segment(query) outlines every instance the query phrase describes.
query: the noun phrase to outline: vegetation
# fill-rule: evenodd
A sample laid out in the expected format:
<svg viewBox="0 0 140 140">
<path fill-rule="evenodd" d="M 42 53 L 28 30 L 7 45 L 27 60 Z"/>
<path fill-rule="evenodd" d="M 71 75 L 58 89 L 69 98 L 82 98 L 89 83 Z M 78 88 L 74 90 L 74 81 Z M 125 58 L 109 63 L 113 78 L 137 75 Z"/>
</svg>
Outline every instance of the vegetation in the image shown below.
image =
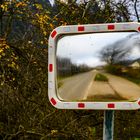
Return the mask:
<svg viewBox="0 0 140 140">
<path fill-rule="evenodd" d="M 72 62 L 71 61 L 69 58 L 63 58 L 57 57 L 57 71 L 58 77 L 68 77 L 73 75 L 81 73 L 90 71 L 92 68 L 91 69 L 88 65 L 84 64 L 80 64 L 80 65 L 75 64 Z M 59 79 L 61 78 L 57 78 Z"/>
<path fill-rule="evenodd" d="M 139 85 L 140 83 L 140 69 L 139 68 L 135 69 L 135 68 L 128 67 L 121 65 L 107 65 L 105 68 L 106 71 L 112 74 L 120 76 L 129 80 Z M 124 68 L 124 72 L 123 70 Z"/>
<path fill-rule="evenodd" d="M 97 74 L 96 75 L 94 79 L 95 81 L 99 81 L 108 82 L 108 78 L 104 75 L 99 73 Z"/>
<path fill-rule="evenodd" d="M 122 75 L 122 67 L 123 66 L 119 65 L 115 64 L 117 65 L 109 65 L 105 66 L 105 70 L 110 73 L 116 75 Z"/>
<path fill-rule="evenodd" d="M 140 69 L 136 69 L 128 68 L 130 69 L 126 72 L 121 74 L 121 76 L 139 85 L 140 85 Z"/>
<path fill-rule="evenodd" d="M 112 44 L 105 46 L 101 52 L 101 57 L 102 61 L 106 62 L 106 66 L 104 66 L 104 70 L 109 73 L 123 77 L 137 84 L 139 84 L 140 82 L 140 60 L 138 56 L 134 58 L 129 58 L 131 51 L 132 53 L 132 48 L 133 46 L 137 45 L 138 49 L 140 48 L 139 39 L 135 39 L 132 46 L 131 45 L 127 47 L 124 48 L 125 44 L 127 44 L 127 38 L 123 39 L 122 39 Z M 138 34 L 135 34 L 135 33 L 131 35 L 128 37 L 133 40 Z"/>
<path fill-rule="evenodd" d="M 48 60 L 48 38 L 51 31 L 56 27 L 61 25 L 80 24 L 87 24 L 133 21 L 133 18 L 139 21 L 137 1 L 118 1 L 114 0 L 98 1 L 85 1 L 82 3 L 76 3 L 76 0 L 70 0 L 66 3 L 56 0 L 54 8 L 42 0 L 4 0 L 0 2 L 0 139 L 7 140 L 22 140 L 20 139 L 31 140 L 64 139 L 78 140 L 77 139 L 85 140 L 98 139 L 102 139 L 103 123 L 103 111 L 94 111 L 86 110 L 88 111 L 76 110 L 56 110 L 49 102 L 47 93 L 48 89 L 48 70 L 47 66 Z M 139 126 L 140 122 L 139 119 L 140 111 L 117 111 L 115 117 L 115 133 L 114 139 L 117 140 L 122 139 L 127 140 L 133 137 L 139 136 L 140 132 Z M 131 16 L 130 7 L 134 12 Z"/>
<path fill-rule="evenodd" d="M 60 88 L 63 84 L 63 82 L 62 81 L 58 81 L 58 88 Z"/>
</svg>

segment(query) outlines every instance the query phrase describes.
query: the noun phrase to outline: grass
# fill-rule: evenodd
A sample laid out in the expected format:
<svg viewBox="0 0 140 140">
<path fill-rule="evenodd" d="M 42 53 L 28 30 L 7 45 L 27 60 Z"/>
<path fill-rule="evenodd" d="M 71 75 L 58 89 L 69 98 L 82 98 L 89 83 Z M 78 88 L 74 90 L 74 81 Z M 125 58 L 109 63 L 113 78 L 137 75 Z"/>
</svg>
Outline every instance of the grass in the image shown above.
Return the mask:
<svg viewBox="0 0 140 140">
<path fill-rule="evenodd" d="M 97 74 L 96 75 L 94 79 L 95 81 L 99 81 L 108 82 L 108 78 L 104 75 L 99 73 Z"/>
<path fill-rule="evenodd" d="M 63 82 L 59 81 L 58 84 L 58 88 L 60 88 L 63 84 Z"/>
<path fill-rule="evenodd" d="M 140 79 L 128 77 L 125 76 L 123 77 L 134 83 L 139 85 L 140 83 Z"/>
</svg>

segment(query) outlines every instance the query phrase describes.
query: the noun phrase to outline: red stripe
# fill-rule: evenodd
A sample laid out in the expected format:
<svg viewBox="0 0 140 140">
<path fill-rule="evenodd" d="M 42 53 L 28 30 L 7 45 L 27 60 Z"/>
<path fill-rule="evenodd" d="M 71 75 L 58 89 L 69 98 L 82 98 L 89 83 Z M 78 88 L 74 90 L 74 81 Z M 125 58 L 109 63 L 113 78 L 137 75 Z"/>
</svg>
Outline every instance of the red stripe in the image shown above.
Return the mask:
<svg viewBox="0 0 140 140">
<path fill-rule="evenodd" d="M 138 27 L 138 31 L 140 31 L 140 27 Z"/>
<path fill-rule="evenodd" d="M 56 36 L 57 32 L 55 30 L 51 33 L 51 37 L 54 38 Z"/>
<path fill-rule="evenodd" d="M 108 30 L 114 30 L 115 29 L 115 25 L 108 25 Z"/>
<path fill-rule="evenodd" d="M 78 103 L 78 108 L 84 108 L 85 106 L 85 104 L 83 103 Z"/>
<path fill-rule="evenodd" d="M 115 104 L 111 103 L 112 104 L 108 104 L 108 108 L 115 108 Z"/>
<path fill-rule="evenodd" d="M 51 98 L 51 103 L 54 105 L 56 105 L 57 102 L 56 101 L 54 98 Z"/>
<path fill-rule="evenodd" d="M 140 106 L 140 101 L 138 103 Z"/>
<path fill-rule="evenodd" d="M 84 31 L 85 29 L 85 27 L 83 26 L 79 26 L 78 29 L 78 31 Z"/>
<path fill-rule="evenodd" d="M 49 64 L 49 72 L 52 72 L 53 70 L 53 64 Z"/>
</svg>

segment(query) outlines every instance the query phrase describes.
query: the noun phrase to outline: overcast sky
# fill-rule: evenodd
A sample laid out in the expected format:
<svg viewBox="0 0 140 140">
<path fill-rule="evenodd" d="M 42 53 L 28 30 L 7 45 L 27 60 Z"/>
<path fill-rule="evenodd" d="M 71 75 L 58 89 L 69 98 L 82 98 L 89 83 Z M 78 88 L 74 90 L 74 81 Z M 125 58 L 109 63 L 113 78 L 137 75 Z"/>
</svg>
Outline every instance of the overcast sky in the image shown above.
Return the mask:
<svg viewBox="0 0 140 140">
<path fill-rule="evenodd" d="M 52 6 L 54 5 L 54 0 L 49 0 Z M 65 2 L 67 0 L 60 0 Z M 77 0 L 77 2 L 80 2 L 80 0 Z"/>
<path fill-rule="evenodd" d="M 100 59 L 101 55 L 100 54 L 101 51 L 104 47 L 114 43 L 119 40 L 122 40 L 124 37 L 124 39 L 131 34 L 135 34 L 131 32 L 121 32 L 117 33 L 117 32 L 115 33 L 100 33 L 75 35 L 67 36 L 64 37 L 59 40 L 57 46 L 57 56 L 65 58 L 69 58 L 71 59 L 73 63 L 80 64 L 86 64 L 90 66 L 96 66 L 104 64 Z M 129 47 L 133 46 L 134 49 L 132 51 L 130 55 L 134 57 L 140 56 L 140 52 L 138 48 L 133 45 L 133 42 L 130 38 L 129 40 L 125 46 L 121 46 L 124 47 Z"/>
<path fill-rule="evenodd" d="M 49 0 L 52 6 L 54 5 L 54 0 Z"/>
</svg>

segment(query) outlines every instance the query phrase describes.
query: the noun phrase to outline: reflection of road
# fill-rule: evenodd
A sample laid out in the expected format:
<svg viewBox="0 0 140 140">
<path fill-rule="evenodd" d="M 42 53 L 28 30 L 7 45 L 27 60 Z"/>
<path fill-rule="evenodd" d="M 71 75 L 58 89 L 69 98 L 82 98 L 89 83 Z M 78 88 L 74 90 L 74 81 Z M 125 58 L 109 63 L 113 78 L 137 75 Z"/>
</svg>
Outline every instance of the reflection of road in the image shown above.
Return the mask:
<svg viewBox="0 0 140 140">
<path fill-rule="evenodd" d="M 62 82 L 62 86 L 59 89 L 59 94 L 60 98 L 62 98 L 64 100 L 81 100 L 86 99 L 88 89 L 92 83 L 93 80 L 95 75 L 96 75 L 96 72 L 94 71 L 89 71 L 91 72 L 87 72 L 80 74 L 78 74 L 78 75 L 67 78 L 61 81 Z"/>
<path fill-rule="evenodd" d="M 94 81 L 91 87 L 87 98 L 88 100 L 92 99 L 99 100 L 117 100 L 127 100 L 132 101 L 137 100 L 140 96 L 140 87 L 134 83 L 128 80 L 118 76 L 112 75 L 107 73 L 103 73 L 108 79 L 110 81 L 106 82 L 100 82 Z"/>
<path fill-rule="evenodd" d="M 105 74 L 109 79 L 109 83 L 113 85 L 111 86 L 115 89 L 114 90 L 118 91 L 116 92 L 119 93 L 120 96 L 126 99 L 131 100 L 138 100 L 136 99 L 140 98 L 140 87 L 136 84 L 126 79 L 116 76 L 109 74 Z"/>
<path fill-rule="evenodd" d="M 68 100 L 72 101 L 79 100 L 86 100 L 91 101 L 89 100 L 98 101 L 116 101 L 127 100 L 132 101 L 137 100 L 140 96 L 140 87 L 134 83 L 125 79 L 121 77 L 93 70 L 94 71 L 87 72 L 70 77 L 65 79 L 61 81 L 62 83 L 62 84 L 59 89 L 59 97 L 63 99 L 64 100 Z M 97 73 L 101 73 L 107 77 L 108 78 L 108 82 L 96 81 L 94 81 L 95 76 Z"/>
</svg>

